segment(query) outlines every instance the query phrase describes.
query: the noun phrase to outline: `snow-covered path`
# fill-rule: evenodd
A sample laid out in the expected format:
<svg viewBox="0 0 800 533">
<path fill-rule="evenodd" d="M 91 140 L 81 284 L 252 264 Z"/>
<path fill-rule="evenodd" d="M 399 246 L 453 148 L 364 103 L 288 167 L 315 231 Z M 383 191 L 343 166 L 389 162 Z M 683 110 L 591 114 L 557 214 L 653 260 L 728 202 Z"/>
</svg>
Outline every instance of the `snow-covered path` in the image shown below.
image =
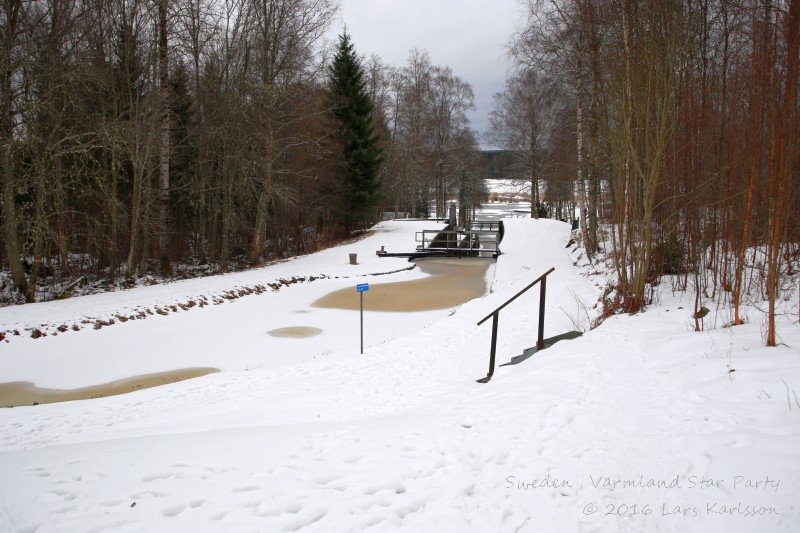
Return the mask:
<svg viewBox="0 0 800 533">
<path fill-rule="evenodd" d="M 615 317 L 578 339 L 559 343 L 519 365 L 498 368 L 490 384 L 475 384 L 487 371 L 490 325 L 474 326 L 478 320 L 552 265 L 557 268 L 548 280 L 547 337 L 586 325 L 586 316 L 576 298 L 591 307 L 600 291 L 564 247 L 569 227 L 555 221 L 510 220 L 490 294 L 443 315 L 424 330 L 386 342 L 360 357 L 354 349 L 294 364 L 217 374 L 117 397 L 0 411 L 0 529 L 11 531 L 167 530 L 180 531 L 793 531 L 800 527 L 800 408 L 789 410 L 784 389 L 800 391 L 799 328 L 784 326 L 786 348 L 762 349 L 757 324 L 697 334 L 687 330 L 688 314 L 672 296 L 643 315 Z M 538 298 L 536 289 L 501 313 L 497 363 L 503 363 L 534 343 Z M 646 485 L 649 479 L 678 482 L 670 488 L 612 485 L 617 479 Z M 747 505 L 768 507 L 763 516 L 743 516 Z M 731 378 L 725 369 L 729 359 L 738 371 Z M 719 515 L 722 506 L 735 507 L 740 511 Z"/>
</svg>

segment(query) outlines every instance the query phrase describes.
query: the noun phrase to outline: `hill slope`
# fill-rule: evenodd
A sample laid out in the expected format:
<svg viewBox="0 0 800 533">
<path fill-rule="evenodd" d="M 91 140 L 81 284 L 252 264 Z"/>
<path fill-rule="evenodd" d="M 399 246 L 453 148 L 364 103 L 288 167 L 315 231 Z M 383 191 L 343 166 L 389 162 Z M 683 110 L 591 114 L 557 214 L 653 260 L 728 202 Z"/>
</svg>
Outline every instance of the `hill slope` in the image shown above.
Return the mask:
<svg viewBox="0 0 800 533">
<path fill-rule="evenodd" d="M 62 531 L 109 527 L 116 530 L 411 531 L 793 531 L 800 525 L 800 450 L 800 406 L 792 406 L 792 394 L 800 392 L 800 333 L 786 316 L 784 347 L 762 349 L 758 323 L 694 334 L 687 326 L 691 319 L 680 295 L 668 296 L 644 314 L 614 317 L 575 340 L 561 342 L 518 365 L 499 367 L 489 385 L 475 384 L 487 371 L 490 326 L 475 323 L 552 265 L 557 269 L 548 279 L 546 337 L 585 326 L 603 280 L 588 275 L 565 248 L 569 225 L 549 220 L 508 219 L 503 251 L 495 269 L 491 294 L 427 319 L 427 325 L 372 347 L 364 357 L 352 349 L 339 349 L 323 357 L 247 371 L 230 371 L 122 396 L 0 411 L 0 529 Z M 536 288 L 501 312 L 497 363 L 504 363 L 535 342 L 538 296 Z M 170 328 L 156 328 L 157 320 L 145 320 L 154 351 L 172 342 Z M 83 331 L 87 347 L 104 331 Z M 281 292 L 250 296 L 265 304 Z"/>
</svg>

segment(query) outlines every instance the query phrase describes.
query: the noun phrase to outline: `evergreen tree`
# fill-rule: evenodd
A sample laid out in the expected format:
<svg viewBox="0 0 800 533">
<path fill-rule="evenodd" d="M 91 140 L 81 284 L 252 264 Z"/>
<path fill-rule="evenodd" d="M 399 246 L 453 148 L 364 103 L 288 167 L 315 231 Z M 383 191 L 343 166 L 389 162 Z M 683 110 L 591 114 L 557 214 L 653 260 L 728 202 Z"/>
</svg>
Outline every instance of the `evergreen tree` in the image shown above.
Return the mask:
<svg viewBox="0 0 800 533">
<path fill-rule="evenodd" d="M 339 161 L 337 169 L 342 182 L 344 194 L 344 218 L 350 230 L 369 221 L 370 215 L 381 202 L 379 171 L 383 160 L 378 137 L 374 132 L 373 111 L 373 103 L 366 89 L 364 73 L 348 34 L 344 32 L 340 37 L 336 53 L 329 71 L 329 88 L 333 101 L 333 116 L 337 131 L 340 149 Z"/>
<path fill-rule="evenodd" d="M 172 231 L 178 233 L 191 232 L 196 226 L 198 195 L 202 193 L 196 185 L 193 164 L 197 159 L 195 109 L 190 91 L 190 75 L 184 62 L 179 60 L 169 76 L 170 94 L 169 104 L 171 117 L 170 130 L 170 145 L 172 152 L 169 163 L 170 169 L 169 173 L 171 182 L 169 216 L 173 226 Z M 186 243 L 173 244 L 179 254 L 187 254 Z"/>
</svg>

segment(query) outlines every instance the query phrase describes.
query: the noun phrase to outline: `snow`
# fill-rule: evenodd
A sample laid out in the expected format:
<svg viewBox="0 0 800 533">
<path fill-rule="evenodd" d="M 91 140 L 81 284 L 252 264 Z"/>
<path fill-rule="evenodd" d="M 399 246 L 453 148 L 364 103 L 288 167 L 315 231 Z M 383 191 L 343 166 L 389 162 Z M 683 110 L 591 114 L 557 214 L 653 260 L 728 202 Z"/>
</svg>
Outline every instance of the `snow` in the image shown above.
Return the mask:
<svg viewBox="0 0 800 533">
<path fill-rule="evenodd" d="M 524 204 L 529 215 L 530 213 L 531 185 L 530 180 L 524 179 L 487 179 L 485 181 L 489 194 L 489 198 L 492 203 L 506 204 L 507 203 L 516 202 Z"/>
<path fill-rule="evenodd" d="M 503 252 L 492 272 L 490 293 L 452 310 L 405 315 L 372 313 L 374 336 L 365 356 L 343 331 L 351 327 L 353 312 L 331 310 L 317 322 L 295 312 L 330 289 L 373 279 L 362 277 L 304 283 L 210 307 L 39 339 L 17 338 L 2 347 L 0 382 L 26 378 L 46 385 L 75 386 L 111 376 L 187 366 L 218 366 L 224 372 L 115 397 L 0 410 L 0 531 L 176 530 L 181 531 L 797 531 L 800 526 L 800 408 L 792 394 L 800 394 L 800 336 L 796 309 L 779 317 L 782 346 L 764 349 L 758 311 L 749 307 L 749 324 L 694 333 L 689 295 L 665 293 L 645 314 L 614 316 L 578 339 L 560 342 L 516 366 L 499 366 L 488 385 L 474 383 L 487 372 L 490 324 L 475 323 L 549 268 L 545 337 L 588 326 L 606 279 L 568 250 L 569 226 L 558 221 L 507 219 Z M 108 313 L 122 305 L 150 305 L 242 284 L 300 274 L 356 275 L 407 266 L 403 261 L 373 258 L 375 248 L 408 249 L 415 222 L 383 223 L 381 236 L 255 272 L 39 305 L 41 319 L 26 307 L 2 309 L 3 323 L 59 322 L 64 316 Z M 536 287 L 500 312 L 498 365 L 535 343 L 539 291 Z M 318 326 L 326 333 L 307 339 L 273 339 L 265 330 L 295 325 Z M 350 250 L 359 252 L 360 267 L 345 264 Z M 401 280 L 422 274 L 410 270 L 389 276 Z"/>
<path fill-rule="evenodd" d="M 47 388 L 77 388 L 137 375 L 197 366 L 239 370 L 307 360 L 336 348 L 358 345 L 358 320 L 347 311 L 311 308 L 310 304 L 321 295 L 371 279 L 380 282 L 416 279 L 425 276 L 404 258 L 380 258 L 375 253 L 383 244 L 389 251 L 414 250 L 414 232 L 442 224 L 421 221 L 403 222 L 382 222 L 367 239 L 258 270 L 184 281 L 119 292 L 94 295 L 67 300 L 0 309 L 0 318 L 8 329 L 38 327 L 51 335 L 34 339 L 28 335 L 8 336 L 0 363 L 0 381 L 30 381 Z M 105 318 L 128 314 L 143 308 L 165 308 L 169 305 L 258 284 L 265 284 L 287 278 L 313 276 L 331 277 L 284 287 L 276 292 L 245 296 L 217 306 L 197 307 L 164 315 L 155 313 L 142 320 L 134 320 L 95 330 L 90 326 L 76 332 L 69 329 L 61 334 L 54 328 L 61 324 L 80 324 L 86 317 Z M 364 340 L 368 346 L 408 332 L 446 314 L 446 310 L 409 314 L 370 313 Z M 324 333 L 299 344 L 297 340 L 269 336 L 269 330 L 295 326 L 318 327 Z M 349 253 L 357 253 L 358 265 L 349 265 Z M 399 270 L 396 274 L 369 277 L 370 273 L 385 273 Z"/>
<path fill-rule="evenodd" d="M 526 179 L 487 179 L 485 182 L 490 193 L 501 193 L 521 195 L 530 195 L 530 180 Z"/>
<path fill-rule="evenodd" d="M 27 330 L 38 327 L 45 332 L 52 331 L 60 324 L 79 324 L 86 318 L 93 320 L 113 318 L 115 314 L 128 314 L 144 308 L 165 307 L 197 298 L 202 295 L 210 297 L 221 295 L 226 291 L 266 284 L 294 277 L 322 276 L 355 278 L 362 276 L 408 268 L 408 262 L 401 258 L 378 258 L 375 252 L 384 244 L 388 251 L 405 251 L 413 246 L 414 232 L 426 229 L 435 229 L 444 225 L 433 221 L 410 220 L 376 224 L 367 238 L 321 251 L 311 255 L 300 256 L 263 268 L 221 275 L 185 280 L 122 291 L 97 294 L 64 300 L 0 308 L 0 331 Z M 349 253 L 357 253 L 358 265 L 349 265 Z"/>
</svg>

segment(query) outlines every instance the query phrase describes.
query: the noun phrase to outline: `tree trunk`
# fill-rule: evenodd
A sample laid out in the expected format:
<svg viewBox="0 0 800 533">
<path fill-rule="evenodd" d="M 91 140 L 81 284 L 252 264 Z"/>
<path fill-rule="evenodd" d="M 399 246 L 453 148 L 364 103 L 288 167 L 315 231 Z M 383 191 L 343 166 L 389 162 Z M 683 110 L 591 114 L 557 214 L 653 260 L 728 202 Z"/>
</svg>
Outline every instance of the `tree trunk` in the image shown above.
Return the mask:
<svg viewBox="0 0 800 533">
<path fill-rule="evenodd" d="M 54 164 L 53 172 L 55 183 L 55 203 L 57 210 L 57 244 L 61 269 L 66 270 L 70 269 L 68 253 L 69 251 L 69 236 L 67 230 L 67 222 L 65 193 L 63 185 L 63 169 L 62 160 L 60 155 L 56 155 L 53 162 Z"/>
<path fill-rule="evenodd" d="M 4 135 L 3 144 L 3 210 L 4 236 L 6 256 L 15 288 L 23 294 L 27 294 L 27 284 L 20 257 L 20 249 L 17 230 L 17 220 L 14 189 L 14 168 L 12 152 L 12 141 L 10 135 Z"/>
<path fill-rule="evenodd" d="M 589 103 L 589 116 L 590 124 L 588 130 L 589 135 L 586 162 L 586 166 L 588 170 L 588 207 L 587 250 L 591 250 L 589 257 L 593 257 L 599 249 L 598 242 L 598 220 L 600 181 L 598 170 L 600 167 L 598 153 L 600 144 L 599 125 L 599 97 L 598 92 L 600 88 L 599 57 L 599 45 L 595 27 L 594 6 L 590 0 L 586 4 L 586 12 L 588 41 L 587 45 L 589 60 L 589 69 L 591 76 Z"/>
<path fill-rule="evenodd" d="M 262 187 L 258 202 L 256 217 L 251 244 L 250 253 L 250 260 L 254 262 L 259 260 L 262 255 L 264 247 L 264 237 L 266 232 L 267 216 L 272 176 L 272 161 L 273 141 L 271 128 L 267 125 L 266 139 L 264 146 L 264 159 L 262 175 Z"/>
<path fill-rule="evenodd" d="M 116 150 L 112 147 L 110 159 L 111 188 L 108 197 L 108 206 L 111 226 L 110 231 L 110 241 L 108 247 L 109 263 L 110 267 L 109 272 L 110 277 L 115 277 L 119 269 L 120 251 L 119 237 L 120 229 L 120 221 L 118 199 L 118 188 L 119 172 L 116 157 Z"/>
<path fill-rule="evenodd" d="M 577 153 L 577 191 L 579 210 L 579 225 L 584 247 L 590 260 L 593 258 L 593 252 L 589 247 L 588 230 L 586 220 L 587 207 L 586 204 L 586 196 L 584 176 L 584 160 L 583 155 L 584 151 L 583 142 L 584 131 L 583 108 L 583 85 L 582 60 L 578 60 L 577 94 L 576 121 Z"/>
<path fill-rule="evenodd" d="M 34 189 L 35 193 L 34 214 L 31 226 L 33 260 L 30 268 L 25 296 L 28 303 L 35 302 L 36 285 L 42 268 L 44 240 L 46 230 L 47 188 L 45 178 L 45 162 L 40 160 L 33 165 L 34 175 Z"/>
<path fill-rule="evenodd" d="M 16 72 L 13 63 L 12 51 L 16 44 L 19 18 L 22 7 L 22 0 L 8 0 L 4 5 L 5 24 L 1 26 L 3 43 L 0 47 L 0 75 L 2 79 L 0 99 L 0 121 L 0 129 L 2 136 L 2 155 L 3 215 L 5 250 L 14 287 L 23 294 L 27 294 L 27 284 L 21 261 L 19 239 L 17 231 L 17 219 L 15 199 L 15 162 L 13 152 L 13 122 L 12 111 L 14 96 L 12 80 Z"/>
<path fill-rule="evenodd" d="M 761 92 L 758 86 L 754 88 L 753 103 L 753 116 L 750 143 L 750 155 L 751 159 L 747 192 L 743 217 L 743 222 L 733 287 L 732 302 L 734 314 L 733 325 L 739 325 L 743 323 L 740 314 L 743 276 L 746 259 L 746 252 L 750 239 L 750 224 L 758 165 L 758 155 L 761 149 L 758 142 L 760 127 L 761 101 Z"/>
<path fill-rule="evenodd" d="M 767 287 L 768 311 L 767 346 L 776 346 L 775 315 L 775 300 L 780 297 L 779 290 L 780 264 L 784 230 L 783 226 L 788 210 L 789 183 L 793 175 L 794 153 L 786 154 L 794 144 L 791 134 L 795 131 L 797 95 L 798 58 L 800 15 L 800 0 L 792 0 L 785 18 L 785 36 L 787 47 L 784 90 L 780 110 L 778 102 L 773 102 L 770 160 L 770 199 L 767 247 Z"/>
<path fill-rule="evenodd" d="M 530 153 L 531 185 L 531 218 L 538 219 L 539 217 L 538 209 L 539 197 L 539 192 L 536 162 L 536 140 L 533 127 L 535 126 L 531 124 Z"/>
<path fill-rule="evenodd" d="M 170 276 L 172 272 L 169 254 L 170 227 L 169 214 L 169 199 L 170 177 L 169 173 L 170 155 L 170 137 L 171 133 L 170 120 L 170 97 L 168 51 L 168 39 L 167 16 L 169 0 L 158 0 L 159 33 L 158 53 L 159 57 L 159 80 L 160 86 L 159 99 L 160 121 L 159 172 L 159 218 L 158 239 L 160 271 L 162 275 Z"/>
<path fill-rule="evenodd" d="M 142 177 L 139 169 L 134 166 L 133 175 L 133 186 L 131 202 L 130 237 L 126 266 L 126 277 L 131 278 L 135 275 L 135 267 L 136 251 L 139 237 L 140 219 L 140 213 L 142 201 Z"/>
</svg>

